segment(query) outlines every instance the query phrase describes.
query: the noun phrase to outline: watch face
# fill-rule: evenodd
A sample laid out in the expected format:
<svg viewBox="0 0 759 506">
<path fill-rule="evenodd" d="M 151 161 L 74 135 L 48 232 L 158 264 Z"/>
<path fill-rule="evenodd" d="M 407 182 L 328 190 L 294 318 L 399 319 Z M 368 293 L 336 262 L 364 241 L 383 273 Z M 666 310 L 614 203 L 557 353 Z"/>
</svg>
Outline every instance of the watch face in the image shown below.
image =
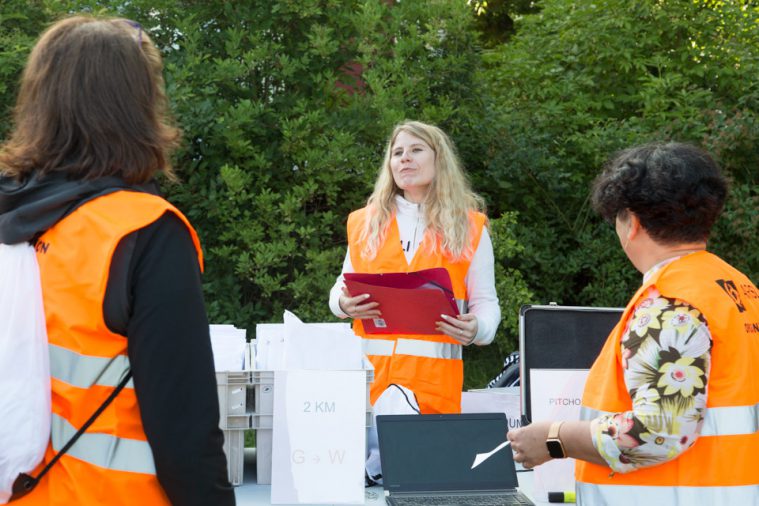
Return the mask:
<svg viewBox="0 0 759 506">
<path fill-rule="evenodd" d="M 546 445 L 550 456 L 553 458 L 564 458 L 566 457 L 563 446 L 560 440 L 554 439 L 550 439 L 546 441 Z"/>
</svg>

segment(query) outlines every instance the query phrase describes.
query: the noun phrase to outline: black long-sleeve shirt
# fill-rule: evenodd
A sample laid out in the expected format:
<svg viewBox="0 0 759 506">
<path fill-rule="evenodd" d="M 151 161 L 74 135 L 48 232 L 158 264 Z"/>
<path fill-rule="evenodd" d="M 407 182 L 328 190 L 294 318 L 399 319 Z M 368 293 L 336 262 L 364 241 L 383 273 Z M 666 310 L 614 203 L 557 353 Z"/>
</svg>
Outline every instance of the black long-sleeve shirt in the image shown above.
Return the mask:
<svg viewBox="0 0 759 506">
<path fill-rule="evenodd" d="M 127 337 L 129 357 L 144 429 L 154 456 L 158 480 L 174 505 L 231 505 L 235 503 L 233 490 L 227 480 L 227 464 L 222 449 L 224 436 L 219 428 L 219 409 L 209 331 L 201 287 L 200 271 L 196 251 L 188 230 L 176 215 L 169 212 L 152 224 L 125 237 L 117 247 L 111 267 L 104 303 L 104 317 L 109 329 Z"/>
</svg>

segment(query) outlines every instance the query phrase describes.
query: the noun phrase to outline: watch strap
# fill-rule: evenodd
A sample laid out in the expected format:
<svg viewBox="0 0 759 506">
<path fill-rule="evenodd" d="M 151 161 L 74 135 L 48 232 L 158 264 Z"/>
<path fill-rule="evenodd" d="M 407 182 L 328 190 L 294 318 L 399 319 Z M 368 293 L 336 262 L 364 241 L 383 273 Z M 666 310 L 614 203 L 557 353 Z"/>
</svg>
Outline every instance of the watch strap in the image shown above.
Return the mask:
<svg viewBox="0 0 759 506">
<path fill-rule="evenodd" d="M 549 455 L 553 458 L 558 458 L 562 459 L 567 457 L 566 451 L 560 437 L 560 431 L 563 421 L 559 421 L 553 423 L 550 425 L 546 441 L 546 445 Z"/>
<path fill-rule="evenodd" d="M 547 437 L 549 439 L 559 439 L 560 441 L 559 435 L 560 429 L 564 422 L 565 421 L 557 421 L 555 422 L 554 422 L 550 425 Z"/>
</svg>

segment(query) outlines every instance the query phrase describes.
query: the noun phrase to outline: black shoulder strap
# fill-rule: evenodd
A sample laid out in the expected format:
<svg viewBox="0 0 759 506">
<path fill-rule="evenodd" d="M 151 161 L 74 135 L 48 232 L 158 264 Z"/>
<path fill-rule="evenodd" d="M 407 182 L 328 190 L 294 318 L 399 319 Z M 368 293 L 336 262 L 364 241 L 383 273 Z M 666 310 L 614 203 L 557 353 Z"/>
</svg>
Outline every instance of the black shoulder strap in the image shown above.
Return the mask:
<svg viewBox="0 0 759 506">
<path fill-rule="evenodd" d="M 79 438 L 92 424 L 110 404 L 126 385 L 132 377 L 132 373 L 130 369 L 111 393 L 100 406 L 71 438 L 64 446 L 42 470 L 36 478 L 24 473 L 19 474 L 13 485 L 11 500 L 17 499 L 27 494 L 33 490 L 42 478 L 50 469 L 75 443 Z"/>
</svg>

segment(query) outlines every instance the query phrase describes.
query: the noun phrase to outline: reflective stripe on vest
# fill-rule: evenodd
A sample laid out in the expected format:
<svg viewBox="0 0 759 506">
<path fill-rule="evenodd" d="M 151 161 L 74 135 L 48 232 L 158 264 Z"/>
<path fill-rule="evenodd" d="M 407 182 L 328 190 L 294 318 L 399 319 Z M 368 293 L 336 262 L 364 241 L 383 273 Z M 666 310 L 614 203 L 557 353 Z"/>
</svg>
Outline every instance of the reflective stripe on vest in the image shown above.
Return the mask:
<svg viewBox="0 0 759 506">
<path fill-rule="evenodd" d="M 49 344 L 51 376 L 72 386 L 85 389 L 95 385 L 110 387 L 116 387 L 127 372 L 130 366 L 128 357 L 124 355 L 118 355 L 114 357 L 100 357 L 83 355 L 59 346 Z M 133 388 L 133 381 L 129 380 L 125 388 Z"/>
<path fill-rule="evenodd" d="M 463 314 L 468 313 L 468 301 L 465 299 L 455 299 L 455 301 L 459 311 L 459 314 Z"/>
<path fill-rule="evenodd" d="M 703 425 L 701 431 L 701 435 L 706 436 L 736 435 L 743 434 L 751 434 L 759 432 L 759 405 L 751 406 L 740 406 L 707 408 Z"/>
<path fill-rule="evenodd" d="M 362 339 L 362 347 L 365 354 L 375 356 L 392 356 L 395 345 L 395 340 L 371 339 Z"/>
<path fill-rule="evenodd" d="M 703 505 L 723 506 L 732 505 L 753 505 L 759 503 L 759 485 L 738 486 L 688 487 L 683 486 L 675 487 L 628 485 L 599 485 L 577 482 L 577 506 L 639 506 L 643 504 L 654 505 L 680 506 Z"/>
<path fill-rule="evenodd" d="M 462 346 L 455 344 L 413 339 L 401 339 L 395 341 L 391 340 L 373 339 L 363 339 L 363 350 L 367 355 L 376 356 L 383 356 L 404 355 L 430 358 L 451 359 L 462 359 Z"/>
<path fill-rule="evenodd" d="M 706 409 L 704 420 L 700 433 L 701 436 L 709 436 L 742 435 L 753 434 L 759 431 L 759 405 L 745 406 L 713 407 Z M 588 421 L 604 415 L 612 414 L 582 406 L 580 413 L 580 420 Z"/>
<path fill-rule="evenodd" d="M 88 463 L 105 469 L 155 475 L 155 468 L 152 451 L 148 443 L 144 441 L 122 438 L 107 434 L 84 432 L 66 454 Z M 67 420 L 53 413 L 51 423 L 51 437 L 53 449 L 57 452 L 73 437 L 77 430 Z"/>
<path fill-rule="evenodd" d="M 395 355 L 408 355 L 421 357 L 445 359 L 462 359 L 462 346 L 457 344 L 418 340 L 414 339 L 404 339 L 398 338 L 395 350 Z"/>
</svg>

